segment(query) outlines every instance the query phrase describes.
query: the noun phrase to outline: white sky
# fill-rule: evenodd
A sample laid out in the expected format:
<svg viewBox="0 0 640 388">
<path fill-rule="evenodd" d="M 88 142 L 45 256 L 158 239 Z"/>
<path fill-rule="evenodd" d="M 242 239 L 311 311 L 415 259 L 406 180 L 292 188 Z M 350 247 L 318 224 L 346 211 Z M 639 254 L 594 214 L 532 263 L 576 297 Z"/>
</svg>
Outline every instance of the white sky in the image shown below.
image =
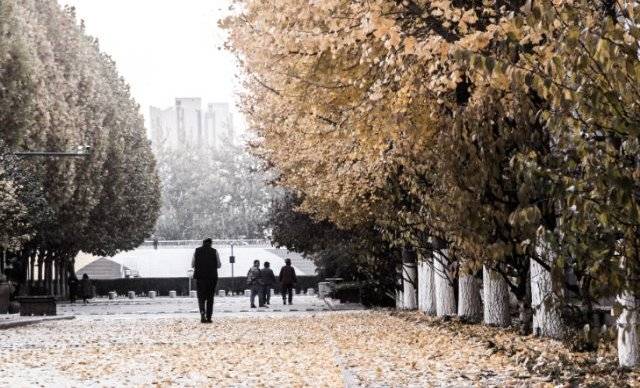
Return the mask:
<svg viewBox="0 0 640 388">
<path fill-rule="evenodd" d="M 173 106 L 175 97 L 202 97 L 204 102 L 230 102 L 235 114 L 235 95 L 239 87 L 236 79 L 237 67 L 234 57 L 222 48 L 226 35 L 217 25 L 217 21 L 229 13 L 230 0 L 57 0 L 62 4 L 75 6 L 78 18 L 85 21 L 87 33 L 99 39 L 101 50 L 111 55 L 116 62 L 120 73 L 131 86 L 133 95 L 141 107 L 143 113 L 148 116 L 149 106 L 166 107 Z M 239 121 L 237 112 L 234 117 Z"/>
</svg>

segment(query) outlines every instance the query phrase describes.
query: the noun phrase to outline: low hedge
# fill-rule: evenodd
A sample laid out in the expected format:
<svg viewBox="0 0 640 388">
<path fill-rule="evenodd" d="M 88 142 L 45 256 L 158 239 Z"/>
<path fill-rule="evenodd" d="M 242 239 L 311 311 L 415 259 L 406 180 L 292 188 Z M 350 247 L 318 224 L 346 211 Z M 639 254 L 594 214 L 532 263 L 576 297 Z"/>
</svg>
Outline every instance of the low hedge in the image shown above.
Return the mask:
<svg viewBox="0 0 640 388">
<path fill-rule="evenodd" d="M 371 282 L 362 281 L 364 282 L 350 282 L 338 283 L 335 287 L 335 289 L 330 292 L 330 296 L 341 301 L 341 303 L 361 303 L 367 307 L 395 307 L 395 299 L 382 287 Z"/>
<path fill-rule="evenodd" d="M 109 292 L 114 291 L 120 295 L 126 295 L 129 291 L 133 291 L 139 295 L 148 293 L 150 291 L 157 291 L 159 296 L 168 296 L 170 291 L 176 291 L 179 296 L 187 296 L 189 293 L 189 278 L 185 277 L 181 278 L 140 278 L 104 279 L 92 280 L 96 290 L 96 295 L 101 296 L 106 296 Z M 246 277 L 220 278 L 217 286 L 217 290 L 224 290 L 228 292 L 242 293 L 246 288 Z M 306 292 L 306 290 L 311 288 L 317 291 L 319 280 L 317 276 L 298 276 L 298 282 L 296 286 L 296 292 Z M 274 288 L 276 293 L 280 292 L 279 283 Z M 192 280 L 192 290 L 196 289 L 195 281 Z"/>
</svg>

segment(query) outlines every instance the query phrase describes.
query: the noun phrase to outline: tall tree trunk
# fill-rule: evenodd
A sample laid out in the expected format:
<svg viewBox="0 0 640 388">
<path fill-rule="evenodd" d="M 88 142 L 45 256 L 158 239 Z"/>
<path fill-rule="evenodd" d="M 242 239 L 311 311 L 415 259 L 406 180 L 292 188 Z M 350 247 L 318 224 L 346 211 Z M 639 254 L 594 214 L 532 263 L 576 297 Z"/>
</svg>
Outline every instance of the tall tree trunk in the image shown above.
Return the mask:
<svg viewBox="0 0 640 388">
<path fill-rule="evenodd" d="M 455 290 L 452 283 L 452 279 L 449 279 L 448 273 L 445 264 L 447 260 L 444 256 L 446 256 L 446 250 L 444 250 L 444 255 L 440 254 L 438 251 L 434 251 L 434 273 L 436 297 L 436 310 L 437 316 L 452 316 L 456 315 L 457 311 L 456 307 Z"/>
<path fill-rule="evenodd" d="M 417 263 L 415 251 L 409 248 L 405 248 L 402 253 L 403 259 L 403 305 L 404 309 L 413 310 L 417 309 L 417 294 L 416 290 L 417 282 Z"/>
<path fill-rule="evenodd" d="M 41 250 L 40 250 L 38 254 L 38 286 L 40 289 L 43 285 L 44 277 L 44 260 L 45 252 Z"/>
<path fill-rule="evenodd" d="M 634 368 L 640 366 L 640 331 L 639 327 L 640 321 L 640 302 L 639 298 L 629 293 L 624 293 L 618 296 L 617 301 L 622 307 L 622 311 L 617 320 L 618 332 L 617 338 L 618 356 L 620 366 Z"/>
<path fill-rule="evenodd" d="M 480 293 L 480 286 L 475 276 L 467 273 L 460 273 L 458 283 L 458 316 L 465 319 L 467 321 L 474 322 L 478 322 L 482 319 L 483 311 Z"/>
<path fill-rule="evenodd" d="M 69 297 L 69 292 L 68 281 L 69 277 L 70 259 L 69 260 L 65 260 L 62 269 L 62 276 L 63 298 L 66 299 Z"/>
<path fill-rule="evenodd" d="M 511 322 L 509 300 L 509 291 L 508 286 L 502 275 L 497 272 L 492 270 L 485 265 L 483 268 L 483 282 L 484 310 L 483 315 L 485 324 L 504 327 L 509 326 Z"/>
<path fill-rule="evenodd" d="M 396 268 L 396 309 L 404 309 L 404 297 L 403 292 L 404 286 L 403 277 L 402 270 L 403 272 L 402 264 L 399 264 Z"/>
<path fill-rule="evenodd" d="M 554 289 L 553 279 L 552 274 L 536 261 L 531 259 L 530 264 L 531 290 L 531 306 L 533 311 L 532 330 L 535 335 L 559 339 L 563 338 L 566 332 L 561 313 L 561 308 L 562 298 L 558 291 Z M 553 260 L 548 260 L 549 265 L 554 265 Z M 543 253 L 541 249 L 539 253 Z"/>
<path fill-rule="evenodd" d="M 46 291 L 48 295 L 52 294 L 51 279 L 52 281 L 52 253 L 48 252 L 45 258 L 45 279 L 44 286 Z"/>
<path fill-rule="evenodd" d="M 29 270 L 29 287 L 30 289 L 35 286 L 35 282 L 36 276 L 35 272 L 36 256 L 36 251 L 34 250 L 28 257 L 30 269 Z"/>
<path fill-rule="evenodd" d="M 435 290 L 434 277 L 433 258 L 431 256 L 426 260 L 419 261 L 419 272 L 418 276 L 419 294 L 419 309 L 429 315 L 436 315 Z"/>
</svg>

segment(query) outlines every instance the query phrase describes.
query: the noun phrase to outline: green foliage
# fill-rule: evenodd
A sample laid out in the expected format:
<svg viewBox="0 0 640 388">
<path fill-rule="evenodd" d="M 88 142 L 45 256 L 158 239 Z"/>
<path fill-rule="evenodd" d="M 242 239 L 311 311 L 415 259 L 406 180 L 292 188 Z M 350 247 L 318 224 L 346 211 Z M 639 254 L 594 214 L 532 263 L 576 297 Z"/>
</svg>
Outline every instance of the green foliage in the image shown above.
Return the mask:
<svg viewBox="0 0 640 388">
<path fill-rule="evenodd" d="M 388 305 L 393 302 L 396 282 L 395 265 L 400 262 L 399 250 L 390 248 L 373 224 L 359 226 L 342 230 L 328 220 L 318 221 L 298 209 L 303 200 L 291 192 L 285 196 L 275 201 L 267 223 L 271 228 L 271 239 L 274 244 L 300 253 L 313 260 L 318 268 L 318 273 L 321 278 L 337 277 L 357 283 L 363 290 L 365 297 L 365 303 L 377 305 Z M 382 256 L 387 260 L 378 260 Z"/>
<path fill-rule="evenodd" d="M 51 278 L 51 263 L 53 258 L 66 266 L 79 250 L 102 255 L 112 255 L 119 251 L 132 249 L 151 234 L 159 208 L 159 184 L 150 145 L 146 138 L 143 120 L 126 84 L 120 77 L 112 60 L 100 51 L 96 40 L 87 36 L 77 22 L 72 8 L 62 9 L 55 0 L 8 1 L 0 2 L 0 141 L 7 145 L 1 149 L 0 181 L 3 186 L 0 210 L 2 224 L 15 226 L 19 231 L 3 229 L 0 244 L 1 248 L 9 248 L 24 261 L 34 254 L 47 259 L 47 277 Z M 91 151 L 86 158 L 7 158 L 7 154 L 19 151 L 74 151 L 81 146 L 89 146 Z"/>
</svg>

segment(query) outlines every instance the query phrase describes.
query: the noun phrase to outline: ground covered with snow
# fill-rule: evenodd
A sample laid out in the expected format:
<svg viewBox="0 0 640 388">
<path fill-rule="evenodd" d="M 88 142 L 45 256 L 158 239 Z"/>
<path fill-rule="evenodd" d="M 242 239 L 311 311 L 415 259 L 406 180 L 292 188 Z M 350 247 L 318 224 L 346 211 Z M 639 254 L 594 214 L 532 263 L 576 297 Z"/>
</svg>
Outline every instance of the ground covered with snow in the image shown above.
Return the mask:
<svg viewBox="0 0 640 388">
<path fill-rule="evenodd" d="M 0 386 L 206 386 L 265 387 L 269 386 L 314 387 L 364 386 L 371 387 L 475 386 L 556 386 L 570 383 L 609 386 L 637 385 L 638 375 L 615 369 L 607 355 L 571 353 L 555 342 L 516 335 L 510 331 L 427 318 L 418 313 L 396 313 L 385 311 L 353 311 L 347 312 L 303 311 L 265 314 L 218 314 L 211 325 L 200 324 L 193 314 L 113 315 L 81 315 L 71 321 L 48 322 L 32 326 L 0 331 Z"/>
</svg>

